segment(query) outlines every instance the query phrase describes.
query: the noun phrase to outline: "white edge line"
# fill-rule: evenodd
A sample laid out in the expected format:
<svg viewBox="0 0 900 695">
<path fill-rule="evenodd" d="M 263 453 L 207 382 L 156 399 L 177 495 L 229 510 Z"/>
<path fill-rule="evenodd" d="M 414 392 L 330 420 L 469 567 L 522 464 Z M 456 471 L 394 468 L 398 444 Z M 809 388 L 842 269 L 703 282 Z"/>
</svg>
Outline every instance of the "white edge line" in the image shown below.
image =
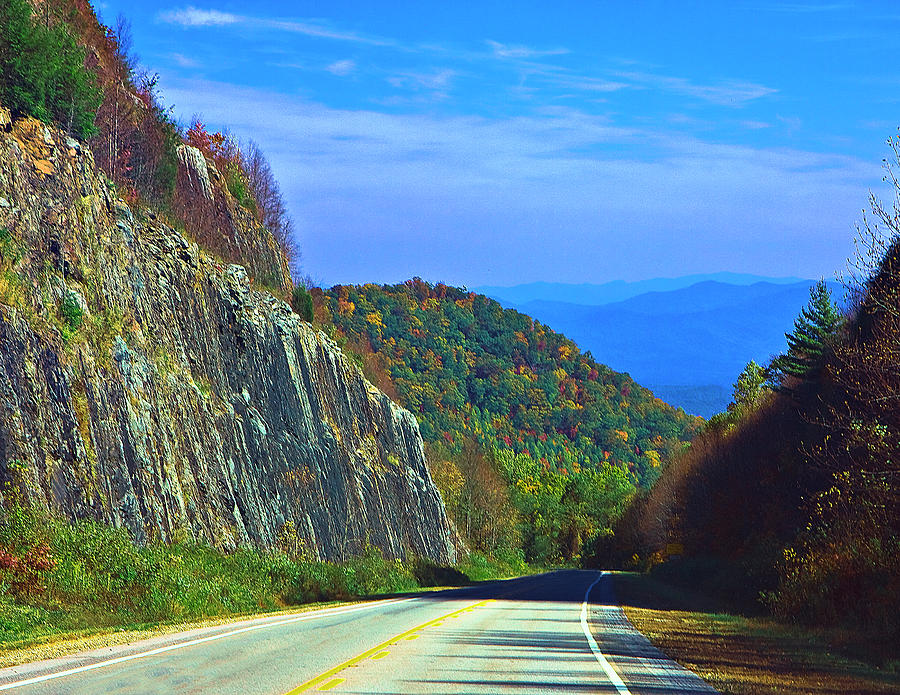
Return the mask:
<svg viewBox="0 0 900 695">
<path fill-rule="evenodd" d="M 170 645 L 150 650 L 90 664 L 70 669 L 11 683 L 0 685 L 0 691 L 8 690 L 80 673 L 175 650 L 217 640 L 239 634 L 287 624 L 359 611 L 413 600 L 417 597 L 383 601 L 358 606 L 343 608 L 326 609 L 305 613 L 299 616 L 250 626 L 227 632 Z"/>
<path fill-rule="evenodd" d="M 607 573 L 602 571 L 595 581 L 586 590 L 581 609 L 581 625 L 590 647 L 595 657 L 614 686 L 620 695 L 632 695 L 600 649 L 595 639 L 592 634 L 588 623 L 587 614 L 589 595 L 594 586 L 601 581 Z"/>
</svg>

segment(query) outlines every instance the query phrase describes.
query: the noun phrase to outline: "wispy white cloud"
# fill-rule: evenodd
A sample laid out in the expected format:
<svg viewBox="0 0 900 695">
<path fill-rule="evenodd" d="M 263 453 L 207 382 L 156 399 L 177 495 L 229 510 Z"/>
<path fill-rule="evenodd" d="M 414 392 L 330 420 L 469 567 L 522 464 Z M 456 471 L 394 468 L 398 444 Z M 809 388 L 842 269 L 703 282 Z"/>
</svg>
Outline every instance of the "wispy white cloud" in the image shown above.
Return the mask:
<svg viewBox="0 0 900 695">
<path fill-rule="evenodd" d="M 704 118 L 679 112 L 668 114 L 665 120 L 674 125 L 696 130 L 703 130 L 707 131 L 712 130 L 717 126 L 717 122 Z M 648 123 L 658 122 L 657 118 L 648 116 L 643 118 L 644 122 L 650 122 Z"/>
<path fill-rule="evenodd" d="M 397 88 L 417 90 L 423 90 L 435 92 L 438 96 L 445 97 L 453 79 L 459 74 L 454 70 L 445 68 L 431 72 L 422 72 L 414 71 L 398 73 L 387 78 L 388 83 Z"/>
<path fill-rule="evenodd" d="M 248 18 L 249 23 L 266 28 L 301 34 L 312 37 L 379 46 L 396 46 L 397 42 L 388 38 L 359 34 L 354 32 L 344 31 L 316 23 L 299 21 L 253 18 Z"/>
<path fill-rule="evenodd" d="M 801 14 L 837 12 L 855 9 L 855 4 L 847 2 L 833 3 L 812 2 L 808 3 L 785 2 L 757 5 L 754 9 L 773 12 Z"/>
<path fill-rule="evenodd" d="M 619 81 L 615 81 L 602 78 L 579 75 L 564 75 L 555 74 L 551 80 L 556 86 L 567 89 L 573 89 L 581 91 L 594 92 L 615 92 L 629 87 L 628 83 Z"/>
<path fill-rule="evenodd" d="M 177 52 L 170 54 L 170 58 L 178 65 L 181 67 L 191 69 L 200 67 L 200 63 L 196 60 Z"/>
<path fill-rule="evenodd" d="M 776 120 L 787 128 L 788 132 L 793 133 L 801 129 L 802 127 L 802 119 L 795 116 L 783 116 L 776 114 Z"/>
<path fill-rule="evenodd" d="M 240 23 L 243 19 L 237 15 L 216 10 L 204 10 L 190 6 L 184 9 L 161 12 L 158 16 L 159 20 L 167 23 L 176 24 L 187 27 L 216 26 L 222 26 Z"/>
<path fill-rule="evenodd" d="M 638 85 L 669 91 L 689 96 L 718 105 L 740 107 L 751 101 L 776 93 L 776 89 L 755 83 L 737 80 L 728 80 L 718 84 L 698 84 L 687 78 L 662 75 L 648 72 L 616 72 L 615 75 L 621 79 L 629 80 Z"/>
<path fill-rule="evenodd" d="M 673 89 L 715 104 L 731 106 L 740 106 L 750 101 L 776 93 L 776 89 L 753 83 L 736 81 L 730 81 L 720 85 L 696 85 L 685 79 L 673 78 L 669 86 Z"/>
<path fill-rule="evenodd" d="M 537 49 L 522 45 L 509 44 L 505 44 L 491 40 L 485 41 L 492 49 L 494 56 L 501 58 L 528 59 L 567 54 L 571 52 L 565 48 Z"/>
<path fill-rule="evenodd" d="M 346 59 L 337 61 L 326 66 L 325 70 L 337 76 L 345 76 L 350 74 L 356 70 L 356 63 L 352 60 Z"/>
<path fill-rule="evenodd" d="M 880 36 L 888 40 L 894 37 L 892 32 L 882 34 L 875 32 L 845 31 L 837 31 L 839 32 L 824 33 L 799 37 L 805 40 L 820 43 L 857 42 L 873 41 Z"/>
<path fill-rule="evenodd" d="M 769 128 L 771 127 L 771 124 L 766 122 L 755 120 L 740 120 L 740 125 L 745 128 L 751 130 L 759 130 Z"/>
<path fill-rule="evenodd" d="M 810 152 L 708 143 L 691 136 L 667 134 L 656 129 L 620 127 L 603 118 L 571 107 L 545 107 L 534 115 L 494 119 L 471 116 L 432 116 L 417 114 L 394 114 L 365 110 L 337 109 L 283 95 L 207 81 L 189 80 L 167 90 L 167 98 L 191 112 L 200 112 L 211 122 L 232 122 L 233 132 L 266 133 L 266 139 L 307 162 L 303 170 L 315 169 L 314 178 L 304 182 L 318 188 L 366 182 L 371 169 L 395 167 L 416 158 L 410 155 L 428 151 L 428 160 L 417 159 L 416 170 L 395 179 L 416 188 L 433 185 L 433 176 L 421 178 L 422 168 L 441 173 L 443 182 L 459 184 L 474 180 L 496 183 L 540 180 L 547 184 L 551 175 L 567 170 L 571 176 L 600 169 L 624 172 L 644 158 L 645 149 L 655 153 L 655 166 L 667 167 L 680 161 L 669 173 L 686 170 L 685 162 L 697 160 L 696 176 L 710 185 L 713 180 L 703 171 L 713 159 L 728 167 L 765 169 L 784 177 L 802 170 L 824 172 L 833 183 L 859 181 L 870 168 L 853 157 Z M 742 185 L 769 187 L 766 176 L 747 178 L 741 175 Z M 347 166 L 360 172 L 350 177 Z M 572 180 L 560 181 L 557 185 L 568 186 Z M 645 171 L 652 169 L 649 159 Z"/>
<path fill-rule="evenodd" d="M 880 120 L 876 119 L 874 120 L 869 120 L 861 122 L 861 126 L 867 129 L 877 130 L 886 133 L 895 133 L 900 127 L 900 121 L 895 121 L 882 119 Z"/>
<path fill-rule="evenodd" d="M 380 46 L 397 45 L 390 39 L 340 30 L 317 22 L 267 18 L 229 13 L 216 10 L 205 10 L 190 6 L 182 9 L 160 12 L 157 16 L 158 20 L 167 23 L 180 25 L 184 27 L 226 26 L 235 25 L 301 34 L 312 37 Z"/>
</svg>

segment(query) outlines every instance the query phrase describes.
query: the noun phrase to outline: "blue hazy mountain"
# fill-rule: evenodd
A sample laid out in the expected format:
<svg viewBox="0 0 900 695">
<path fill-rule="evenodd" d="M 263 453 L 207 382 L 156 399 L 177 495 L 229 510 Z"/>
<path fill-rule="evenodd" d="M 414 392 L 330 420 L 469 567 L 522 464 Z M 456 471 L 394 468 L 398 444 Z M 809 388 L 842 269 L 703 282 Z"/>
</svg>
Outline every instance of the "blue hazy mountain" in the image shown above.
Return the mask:
<svg viewBox="0 0 900 695">
<path fill-rule="evenodd" d="M 509 287 L 483 286 L 469 289 L 502 302 L 520 304 L 537 300 L 572 303 L 586 305 L 601 305 L 626 300 L 635 296 L 651 292 L 667 292 L 684 288 L 703 282 L 709 281 L 733 285 L 750 285 L 760 282 L 766 282 L 774 284 L 791 284 L 803 281 L 800 277 L 772 278 L 755 275 L 725 272 L 708 274 L 691 275 L 674 278 L 658 278 L 632 282 L 617 281 L 601 284 L 575 284 L 540 282 L 528 283 Z"/>
<path fill-rule="evenodd" d="M 597 305 L 541 299 L 518 303 L 500 300 L 503 305 L 526 313 L 571 338 L 584 350 L 590 350 L 594 358 L 618 371 L 625 371 L 664 400 L 690 412 L 707 417 L 724 409 L 730 399 L 732 383 L 750 359 L 763 363 L 786 348 L 784 333 L 792 329 L 794 320 L 809 300 L 809 290 L 814 281 L 777 279 L 741 284 L 706 280 L 672 290 L 646 292 L 621 301 Z"/>
</svg>

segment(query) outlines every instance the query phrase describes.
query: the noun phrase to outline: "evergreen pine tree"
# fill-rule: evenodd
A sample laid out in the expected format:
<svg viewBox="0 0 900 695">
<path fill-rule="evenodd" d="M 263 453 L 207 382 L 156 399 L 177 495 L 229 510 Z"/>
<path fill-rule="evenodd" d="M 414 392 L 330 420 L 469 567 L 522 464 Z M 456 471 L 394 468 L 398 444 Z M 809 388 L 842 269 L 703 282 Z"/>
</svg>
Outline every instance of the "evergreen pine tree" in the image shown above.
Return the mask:
<svg viewBox="0 0 900 695">
<path fill-rule="evenodd" d="M 810 290 L 810 301 L 795 321 L 793 333 L 785 333 L 788 346 L 787 352 L 775 358 L 770 368 L 783 384 L 786 377 L 792 377 L 806 381 L 812 379 L 822 367 L 828 343 L 837 333 L 843 324 L 844 319 L 838 307 L 832 302 L 831 293 L 824 280 L 820 280 Z"/>
<path fill-rule="evenodd" d="M 745 367 L 734 384 L 732 401 L 727 408 L 728 412 L 738 416 L 751 411 L 755 408 L 762 397 L 768 391 L 765 387 L 766 377 L 764 368 L 752 360 Z"/>
</svg>

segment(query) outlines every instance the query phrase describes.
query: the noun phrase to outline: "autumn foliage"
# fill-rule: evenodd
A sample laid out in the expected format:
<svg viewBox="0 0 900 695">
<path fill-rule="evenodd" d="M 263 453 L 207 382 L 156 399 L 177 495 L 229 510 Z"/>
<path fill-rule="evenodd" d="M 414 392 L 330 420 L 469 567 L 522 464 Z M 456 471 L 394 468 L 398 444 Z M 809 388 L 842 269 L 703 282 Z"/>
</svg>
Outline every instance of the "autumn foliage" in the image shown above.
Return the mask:
<svg viewBox="0 0 900 695">
<path fill-rule="evenodd" d="M 270 234 L 277 244 L 295 278 L 300 274 L 300 254 L 294 239 L 293 226 L 277 182 L 267 160 L 257 145 L 251 141 L 243 148 L 233 137 L 221 132 L 210 132 L 202 121 L 196 118 L 184 134 L 185 143 L 201 152 L 209 164 L 222 176 L 225 186 L 238 205 L 252 213 L 255 220 Z M 209 247 L 224 258 L 247 265 L 251 270 L 264 275 L 278 275 L 276 270 L 258 266 L 258 258 L 241 258 L 241 253 L 234 250 L 234 245 L 218 238 L 219 230 L 230 225 L 230 213 L 216 200 L 208 201 L 198 197 L 188 184 L 179 187 L 176 197 L 176 207 L 183 218 L 190 221 Z M 277 277 L 263 277 L 264 284 L 278 286 Z"/>
<path fill-rule="evenodd" d="M 50 553 L 50 549 L 47 543 L 42 542 L 28 548 L 24 551 L 19 551 L 9 546 L 0 546 L 0 584 L 5 584 L 12 595 L 31 594 L 40 592 L 43 588 L 43 578 L 45 573 L 54 567 L 54 561 Z"/>
<path fill-rule="evenodd" d="M 584 354 L 568 339 L 527 316 L 504 308 L 489 298 L 439 283 L 435 286 L 416 278 L 396 286 L 337 286 L 316 295 L 319 320 L 335 325 L 339 335 L 363 354 L 377 356 L 377 363 L 368 357 L 380 382 L 417 416 L 426 441 L 460 442 L 470 438 L 487 450 L 497 446 L 528 455 L 541 466 L 556 470 L 595 466 L 604 461 L 627 470 L 635 483 L 647 487 L 658 477 L 660 459 L 679 449 L 693 435 L 698 420 L 660 401 L 626 375 L 615 372 Z"/>
</svg>

